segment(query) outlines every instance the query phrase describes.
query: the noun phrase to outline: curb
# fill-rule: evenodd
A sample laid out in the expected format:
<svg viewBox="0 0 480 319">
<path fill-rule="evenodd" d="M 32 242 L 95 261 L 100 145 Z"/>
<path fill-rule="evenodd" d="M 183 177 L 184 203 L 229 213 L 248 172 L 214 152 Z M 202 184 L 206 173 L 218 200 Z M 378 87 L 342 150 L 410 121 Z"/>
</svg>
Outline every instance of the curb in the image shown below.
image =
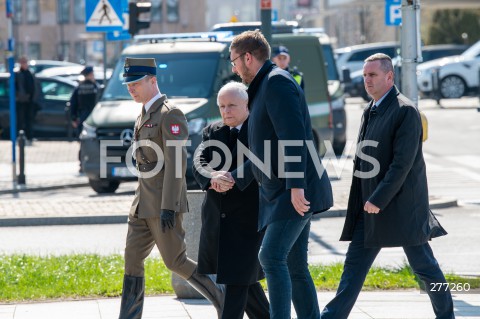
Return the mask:
<svg viewBox="0 0 480 319">
<path fill-rule="evenodd" d="M 27 217 L 21 218 L 0 218 L 0 227 L 50 226 L 86 225 L 99 224 L 122 224 L 126 223 L 128 219 L 128 215 L 111 215 L 107 216 L 77 216 L 73 217 L 69 216 L 45 217 L 35 217 L 31 218 Z M 454 207 L 458 206 L 457 200 L 454 198 L 446 198 L 444 199 L 436 199 L 430 202 L 430 209 L 438 209 Z M 313 219 L 346 217 L 346 208 L 339 207 L 341 208 L 335 208 L 319 214 L 314 215 Z"/>
<path fill-rule="evenodd" d="M 23 193 L 42 191 L 55 190 L 67 188 L 76 188 L 89 186 L 88 182 L 84 182 L 80 183 L 76 183 L 59 185 L 43 186 L 33 186 L 26 188 L 10 189 L 6 189 L 0 190 L 0 195 L 8 194 Z"/>
</svg>

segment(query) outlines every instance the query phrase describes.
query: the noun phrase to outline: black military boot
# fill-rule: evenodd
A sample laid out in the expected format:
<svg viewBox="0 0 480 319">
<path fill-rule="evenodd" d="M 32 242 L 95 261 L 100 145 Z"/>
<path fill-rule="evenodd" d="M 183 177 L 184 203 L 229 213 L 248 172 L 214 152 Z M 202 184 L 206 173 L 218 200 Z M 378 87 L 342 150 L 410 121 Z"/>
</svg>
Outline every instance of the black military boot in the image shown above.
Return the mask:
<svg viewBox="0 0 480 319">
<path fill-rule="evenodd" d="M 218 318 L 221 318 L 222 313 L 223 309 L 224 301 L 225 294 L 208 275 L 198 274 L 195 270 L 191 277 L 187 279 L 187 282 L 207 299 L 210 301 L 215 308 L 217 312 Z"/>
<path fill-rule="evenodd" d="M 144 277 L 136 277 L 124 275 L 124 279 L 122 292 L 121 307 L 120 312 L 119 319 L 139 319 L 142 317 L 144 297 L 145 286 L 145 282 Z"/>
</svg>

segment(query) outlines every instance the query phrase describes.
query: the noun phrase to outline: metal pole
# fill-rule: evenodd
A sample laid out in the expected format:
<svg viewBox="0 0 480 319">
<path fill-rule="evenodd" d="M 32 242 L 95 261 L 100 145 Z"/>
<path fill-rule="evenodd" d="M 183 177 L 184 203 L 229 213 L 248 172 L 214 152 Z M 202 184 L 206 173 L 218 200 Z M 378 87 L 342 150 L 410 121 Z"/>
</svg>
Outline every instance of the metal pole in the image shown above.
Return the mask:
<svg viewBox="0 0 480 319">
<path fill-rule="evenodd" d="M 103 32 L 103 85 L 106 85 L 107 80 L 106 79 L 107 60 L 107 47 L 106 32 Z"/>
<path fill-rule="evenodd" d="M 9 36 L 8 43 L 8 50 L 7 55 L 9 74 L 10 72 L 10 104 L 9 102 L 10 110 L 10 134 L 12 145 L 12 181 L 14 191 L 17 187 L 16 164 L 16 139 L 17 131 L 16 122 L 17 117 L 16 112 L 15 88 L 14 59 L 14 47 L 13 24 L 13 0 L 7 0 L 6 5 L 6 16 L 8 19 L 8 32 Z"/>
<path fill-rule="evenodd" d="M 419 28 L 420 24 L 420 0 L 402 0 L 402 19 L 401 42 L 402 66 L 401 82 L 402 84 L 402 93 L 414 102 L 415 105 L 418 105 L 418 92 L 416 72 L 417 63 L 422 61 L 420 38 L 420 32 Z"/>
<path fill-rule="evenodd" d="M 25 173 L 24 167 L 25 169 L 25 140 L 26 142 L 25 134 L 23 130 L 21 130 L 20 129 L 18 138 L 19 154 L 19 169 L 18 182 L 19 186 L 25 186 L 26 182 Z"/>
<path fill-rule="evenodd" d="M 261 22 L 261 30 L 266 39 L 270 44 L 271 42 L 272 36 L 271 25 L 271 21 L 272 9 L 271 0 L 260 0 Z"/>
</svg>

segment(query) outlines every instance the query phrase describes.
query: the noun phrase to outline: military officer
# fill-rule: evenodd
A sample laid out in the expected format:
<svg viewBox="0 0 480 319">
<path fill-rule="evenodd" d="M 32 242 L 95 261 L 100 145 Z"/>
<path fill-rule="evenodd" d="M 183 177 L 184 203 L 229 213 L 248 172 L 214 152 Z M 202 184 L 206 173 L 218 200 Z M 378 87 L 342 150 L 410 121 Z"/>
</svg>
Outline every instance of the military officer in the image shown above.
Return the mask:
<svg viewBox="0 0 480 319">
<path fill-rule="evenodd" d="M 188 137 L 187 121 L 182 111 L 172 105 L 160 91 L 157 83 L 155 58 L 126 58 L 124 66 L 124 83 L 135 102 L 142 103 L 142 111 L 135 124 L 135 144 L 140 146 L 134 151 L 139 173 L 138 185 L 130 211 L 125 252 L 125 271 L 120 314 L 119 319 L 139 319 L 142 314 L 145 287 L 144 274 L 144 261 L 156 245 L 167 268 L 176 273 L 212 302 L 219 314 L 221 314 L 223 305 L 223 294 L 209 277 L 196 273 L 197 263 L 186 257 L 186 245 L 184 239 L 184 230 L 182 226 L 183 214 L 188 212 L 185 175 L 186 167 L 186 151 L 184 144 Z M 179 158 L 176 158 L 177 146 L 182 148 Z"/>
</svg>

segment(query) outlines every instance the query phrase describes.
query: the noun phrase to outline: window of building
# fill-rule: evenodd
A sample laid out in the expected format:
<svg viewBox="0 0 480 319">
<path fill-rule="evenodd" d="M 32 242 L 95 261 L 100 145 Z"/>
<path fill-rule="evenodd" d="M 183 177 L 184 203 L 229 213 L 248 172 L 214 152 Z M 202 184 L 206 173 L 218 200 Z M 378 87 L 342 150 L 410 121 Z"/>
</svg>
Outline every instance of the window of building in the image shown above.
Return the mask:
<svg viewBox="0 0 480 319">
<path fill-rule="evenodd" d="M 70 1 L 68 0 L 57 0 L 57 17 L 58 23 L 62 24 L 66 24 L 70 22 Z"/>
<path fill-rule="evenodd" d="M 75 23 L 84 23 L 85 21 L 85 0 L 74 0 L 74 19 Z"/>
<path fill-rule="evenodd" d="M 86 60 L 86 43 L 83 41 L 76 41 L 74 45 L 74 62 L 79 63 L 84 63 Z"/>
<path fill-rule="evenodd" d="M 39 0 L 27 0 L 26 3 L 26 22 L 30 24 L 38 24 L 40 20 L 39 4 Z"/>
<path fill-rule="evenodd" d="M 62 42 L 58 44 L 57 49 L 58 56 L 58 60 L 63 61 L 67 61 L 69 60 L 70 52 L 70 44 L 67 42 Z"/>
<path fill-rule="evenodd" d="M 22 56 L 25 55 L 24 45 L 23 42 L 15 42 L 16 59 L 17 59 Z"/>
<path fill-rule="evenodd" d="M 32 43 L 28 43 L 28 49 L 27 56 L 31 59 L 37 60 L 41 58 L 41 44 L 37 42 L 30 42 Z"/>
<path fill-rule="evenodd" d="M 160 22 L 162 21 L 163 9 L 163 0 L 152 0 L 151 3 L 152 4 L 151 11 L 151 21 L 154 22 Z"/>
<path fill-rule="evenodd" d="M 23 19 L 22 8 L 22 0 L 14 0 L 13 3 L 14 17 L 13 22 L 17 24 L 21 24 Z"/>
<path fill-rule="evenodd" d="M 174 23 L 179 21 L 179 1 L 177 0 L 167 0 L 167 22 Z"/>
</svg>

